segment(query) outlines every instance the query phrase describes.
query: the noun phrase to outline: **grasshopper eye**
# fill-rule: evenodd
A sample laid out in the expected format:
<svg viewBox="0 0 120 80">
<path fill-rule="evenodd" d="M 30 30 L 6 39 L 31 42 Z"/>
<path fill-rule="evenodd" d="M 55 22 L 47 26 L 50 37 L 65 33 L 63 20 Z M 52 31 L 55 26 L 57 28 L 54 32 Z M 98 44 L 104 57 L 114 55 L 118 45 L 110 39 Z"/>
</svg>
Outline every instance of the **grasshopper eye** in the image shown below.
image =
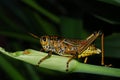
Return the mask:
<svg viewBox="0 0 120 80">
<path fill-rule="evenodd" d="M 43 37 L 42 40 L 46 41 L 46 37 Z"/>
</svg>

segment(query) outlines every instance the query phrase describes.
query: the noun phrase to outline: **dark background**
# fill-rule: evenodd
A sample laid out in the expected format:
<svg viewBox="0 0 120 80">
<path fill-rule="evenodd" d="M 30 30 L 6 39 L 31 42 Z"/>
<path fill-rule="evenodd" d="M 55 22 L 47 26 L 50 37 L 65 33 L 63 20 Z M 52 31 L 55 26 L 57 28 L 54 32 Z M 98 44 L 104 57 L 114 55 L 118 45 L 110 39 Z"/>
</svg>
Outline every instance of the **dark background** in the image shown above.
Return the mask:
<svg viewBox="0 0 120 80">
<path fill-rule="evenodd" d="M 0 0 L 0 46 L 11 52 L 23 50 L 30 48 L 33 49 L 40 50 L 41 48 L 39 41 L 28 34 L 30 32 L 39 36 L 46 35 L 55 35 L 62 36 L 67 38 L 84 39 L 88 36 L 95 31 L 101 30 L 105 35 L 105 56 L 106 62 L 107 64 L 111 63 L 115 68 L 120 68 L 119 64 L 120 58 L 120 28 L 119 30 L 120 24 L 120 1 L 114 0 L 62 0 Z M 77 79 L 101 79 L 118 79 L 113 77 L 108 76 L 96 75 L 81 73 L 64 74 L 64 73 L 53 71 L 41 68 L 41 69 L 36 68 L 36 67 L 20 61 L 15 60 L 1 54 L 0 54 L 0 77 L 5 80 L 11 79 L 13 80 L 15 76 L 16 77 L 20 76 L 25 79 L 28 80 L 40 80 L 49 79 L 53 80 L 60 79 L 68 79 L 72 80 Z M 100 60 L 100 56 L 94 56 L 90 58 L 89 63 L 92 64 L 98 64 L 99 60 Z M 99 48 L 100 46 L 100 39 L 98 38 L 95 42 L 95 43 Z M 5 65 L 2 65 L 1 63 L 5 63 Z"/>
</svg>

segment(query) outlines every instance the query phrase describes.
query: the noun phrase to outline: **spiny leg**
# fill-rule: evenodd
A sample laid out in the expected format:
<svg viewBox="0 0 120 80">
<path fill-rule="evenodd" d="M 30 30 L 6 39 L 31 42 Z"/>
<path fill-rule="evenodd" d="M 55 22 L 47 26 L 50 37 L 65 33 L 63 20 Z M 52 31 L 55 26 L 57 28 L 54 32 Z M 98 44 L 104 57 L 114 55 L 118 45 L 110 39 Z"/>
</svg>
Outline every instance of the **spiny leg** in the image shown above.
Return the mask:
<svg viewBox="0 0 120 80">
<path fill-rule="evenodd" d="M 101 55 L 102 53 L 101 61 L 101 65 L 104 65 L 104 34 L 102 34 L 101 39 L 101 46 L 102 52 Z"/>
<path fill-rule="evenodd" d="M 101 47 L 102 51 L 102 56 L 101 61 L 101 65 L 110 66 L 112 66 L 112 64 L 106 65 L 104 63 L 104 34 L 102 34 L 101 39 L 101 45 L 102 49 Z"/>
<path fill-rule="evenodd" d="M 85 63 L 87 63 L 88 57 L 85 57 L 84 62 Z"/>
<path fill-rule="evenodd" d="M 41 59 L 40 60 L 37 65 L 40 66 L 38 65 L 46 59 L 49 58 L 52 54 L 52 52 L 49 52 L 47 56 L 46 56 Z"/>
</svg>

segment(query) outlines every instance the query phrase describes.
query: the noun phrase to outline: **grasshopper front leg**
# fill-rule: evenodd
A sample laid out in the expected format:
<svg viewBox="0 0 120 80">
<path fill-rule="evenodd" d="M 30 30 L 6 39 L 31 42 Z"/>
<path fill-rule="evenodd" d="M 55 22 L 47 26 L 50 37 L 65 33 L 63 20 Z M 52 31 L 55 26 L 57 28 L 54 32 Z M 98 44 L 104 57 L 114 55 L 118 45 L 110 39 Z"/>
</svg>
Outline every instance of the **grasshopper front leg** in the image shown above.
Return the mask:
<svg viewBox="0 0 120 80">
<path fill-rule="evenodd" d="M 41 59 L 40 60 L 37 65 L 39 66 L 41 62 L 42 62 L 46 59 L 50 57 L 51 57 L 52 53 L 53 52 L 49 52 L 47 56 L 46 56 Z"/>
</svg>

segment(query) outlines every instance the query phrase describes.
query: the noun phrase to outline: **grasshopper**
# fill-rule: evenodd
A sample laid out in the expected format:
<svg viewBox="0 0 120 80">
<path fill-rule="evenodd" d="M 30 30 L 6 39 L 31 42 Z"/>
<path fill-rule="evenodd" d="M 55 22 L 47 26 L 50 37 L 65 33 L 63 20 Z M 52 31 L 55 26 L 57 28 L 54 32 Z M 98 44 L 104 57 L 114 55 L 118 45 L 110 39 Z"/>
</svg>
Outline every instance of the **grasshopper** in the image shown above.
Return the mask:
<svg viewBox="0 0 120 80">
<path fill-rule="evenodd" d="M 51 53 L 55 53 L 61 56 L 65 56 L 70 58 L 69 59 L 66 64 L 66 71 L 68 71 L 70 61 L 75 58 L 79 58 L 77 59 L 84 57 L 85 57 L 84 63 L 86 63 L 88 58 L 88 56 L 95 55 L 93 54 L 98 54 L 102 53 L 101 64 L 102 65 L 104 65 L 104 45 L 103 47 L 104 41 L 104 34 L 100 31 L 96 32 L 95 32 L 88 37 L 84 40 L 69 39 L 61 37 L 55 36 L 41 36 L 40 38 L 37 36 L 31 33 L 30 33 L 33 37 L 41 39 L 40 40 L 40 44 L 41 44 L 43 49 L 45 52 L 49 52 L 47 56 L 43 57 L 38 63 L 38 65 L 46 59 L 50 57 L 53 54 Z M 102 50 L 99 49 L 95 47 L 96 46 L 92 44 L 100 35 L 101 37 Z"/>
</svg>

